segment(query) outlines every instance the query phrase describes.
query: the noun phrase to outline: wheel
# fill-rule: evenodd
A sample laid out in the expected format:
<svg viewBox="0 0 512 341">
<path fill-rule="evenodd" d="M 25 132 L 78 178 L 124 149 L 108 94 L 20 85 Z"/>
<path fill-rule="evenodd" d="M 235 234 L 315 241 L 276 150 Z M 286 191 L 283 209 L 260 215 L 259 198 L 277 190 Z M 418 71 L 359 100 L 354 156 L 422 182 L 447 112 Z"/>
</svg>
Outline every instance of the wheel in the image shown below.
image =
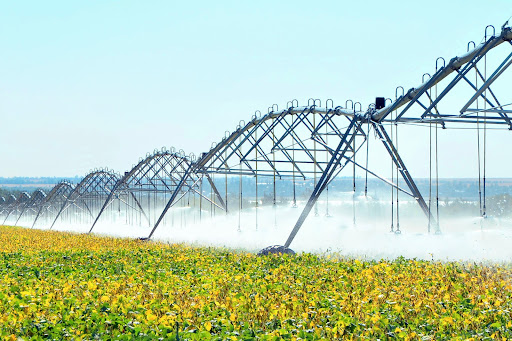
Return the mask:
<svg viewBox="0 0 512 341">
<path fill-rule="evenodd" d="M 259 256 L 263 256 L 271 254 L 282 254 L 295 255 L 295 252 L 291 249 L 284 246 L 278 245 L 272 245 L 274 246 L 269 246 L 259 251 L 257 255 Z"/>
</svg>

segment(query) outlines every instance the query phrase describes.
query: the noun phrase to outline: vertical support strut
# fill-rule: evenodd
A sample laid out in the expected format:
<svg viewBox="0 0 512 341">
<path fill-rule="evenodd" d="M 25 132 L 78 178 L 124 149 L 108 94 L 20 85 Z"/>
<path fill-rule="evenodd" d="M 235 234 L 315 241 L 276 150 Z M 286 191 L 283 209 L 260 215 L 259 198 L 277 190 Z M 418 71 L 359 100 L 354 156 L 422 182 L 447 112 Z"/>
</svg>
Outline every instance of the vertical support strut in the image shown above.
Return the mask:
<svg viewBox="0 0 512 341">
<path fill-rule="evenodd" d="M 357 226 L 356 225 L 356 205 L 355 201 L 356 191 L 356 138 L 355 136 L 352 143 L 353 159 L 353 179 L 352 177 L 353 183 L 352 182 L 353 188 L 352 201 L 353 217 L 353 227 Z"/>
<path fill-rule="evenodd" d="M 225 166 L 225 210 L 226 216 L 228 213 L 228 177 L 227 173 L 228 175 L 227 163 Z M 227 156 L 227 150 L 225 153 L 225 156 Z M 195 196 L 194 197 L 195 199 Z"/>
<path fill-rule="evenodd" d="M 318 168 L 316 153 L 316 139 L 314 139 L 313 146 L 313 156 L 314 162 L 313 160 L 314 170 L 314 185 L 316 189 L 317 183 L 317 166 Z M 315 207 L 314 214 L 316 218 L 319 214 L 318 213 L 318 209 L 317 200 L 315 200 L 314 209 Z M 313 113 L 313 128 L 315 132 L 316 130 L 316 122 L 315 117 L 316 119 L 316 115 L 317 114 Z"/>
<path fill-rule="evenodd" d="M 274 121 L 272 117 L 272 156 L 273 182 L 273 205 L 274 223 L 274 227 L 277 227 L 277 218 L 276 213 L 277 215 L 276 208 L 276 168 L 275 151 L 274 149 L 276 144 L 275 143 Z"/>
<path fill-rule="evenodd" d="M 243 197 L 243 188 L 242 169 L 242 165 L 243 161 L 241 157 L 240 161 L 239 168 L 240 175 L 239 173 L 239 205 L 238 210 L 239 208 L 238 215 L 238 230 L 236 231 L 240 232 L 241 230 L 241 217 L 243 206 L 243 201 L 242 203 Z M 241 136 L 239 140 L 240 150 L 240 154 L 243 155 L 241 151 Z"/>
<path fill-rule="evenodd" d="M 326 189 L 326 212 L 325 216 L 328 217 L 330 217 L 329 210 L 329 186 L 327 186 Z M 328 144 L 328 126 L 326 123 L 325 135 L 326 133 L 325 140 L 327 146 Z M 326 162 L 328 162 L 329 161 L 328 156 L 328 154 L 326 154 Z"/>
<path fill-rule="evenodd" d="M 255 148 L 255 225 L 256 231 L 258 228 L 258 208 L 259 204 L 258 199 L 258 150 L 259 149 Z M 255 139 L 257 142 L 257 128 L 255 131 Z"/>
<path fill-rule="evenodd" d="M 292 206 L 293 208 L 297 208 L 296 191 L 296 181 L 295 170 L 295 166 L 293 166 L 292 169 L 292 173 L 293 191 L 293 201 Z M 293 139 L 292 142 L 292 158 L 295 162 L 295 139 Z"/>
<path fill-rule="evenodd" d="M 200 188 L 199 205 L 199 220 L 201 223 L 202 219 L 202 207 L 203 189 L 203 181 L 201 177 L 200 184 Z"/>
<path fill-rule="evenodd" d="M 336 171 L 340 163 L 347 151 L 350 147 L 360 125 L 362 124 L 360 116 L 354 116 L 339 143 L 323 173 L 316 185 L 307 203 L 294 227 L 289 236 L 284 246 L 288 248 L 312 209 L 315 205 L 320 195 L 326 187 Z M 353 132 L 350 131 L 356 126 Z M 350 136 L 350 139 L 346 139 Z"/>
<path fill-rule="evenodd" d="M 213 217 L 217 216 L 215 215 L 216 211 L 214 203 L 215 201 L 214 192 L 217 192 L 217 196 L 221 197 L 218 195 L 218 191 L 214 190 L 215 185 L 214 184 L 214 174 L 213 172 L 210 180 L 209 178 L 209 182 L 211 187 L 211 209 L 213 212 Z"/>
<path fill-rule="evenodd" d="M 487 104 L 484 100 L 484 110 L 483 127 L 484 125 L 483 132 L 483 196 L 482 217 L 486 219 L 486 154 L 487 124 L 487 110 L 486 112 Z M 487 83 L 487 55 L 484 55 L 484 84 Z M 487 88 L 485 88 L 484 97 L 487 98 Z"/>
<path fill-rule="evenodd" d="M 396 194 L 396 227 L 395 234 L 401 234 L 400 225 L 400 209 L 399 192 L 397 187 Z M 395 143 L 396 147 L 395 149 L 398 155 L 399 138 L 398 129 L 398 125 L 395 116 Z M 396 166 L 396 180 L 397 186 L 399 183 L 399 175 L 400 167 Z M 393 128 L 391 125 L 391 129 Z M 397 114 L 397 112 L 394 113 Z"/>
</svg>

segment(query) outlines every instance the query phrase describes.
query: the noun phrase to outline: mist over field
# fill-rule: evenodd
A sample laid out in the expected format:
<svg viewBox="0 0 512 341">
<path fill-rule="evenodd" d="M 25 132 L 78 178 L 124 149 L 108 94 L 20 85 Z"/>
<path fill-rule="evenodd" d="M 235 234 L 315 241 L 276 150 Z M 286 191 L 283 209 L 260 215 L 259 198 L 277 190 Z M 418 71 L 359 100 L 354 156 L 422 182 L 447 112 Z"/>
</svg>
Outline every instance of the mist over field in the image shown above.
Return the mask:
<svg viewBox="0 0 512 341">
<path fill-rule="evenodd" d="M 372 259 L 404 257 L 441 261 L 457 260 L 487 262 L 507 262 L 512 260 L 512 220 L 508 218 L 485 218 L 460 214 L 450 215 L 441 210 L 440 234 L 434 234 L 435 226 L 431 226 L 431 234 L 428 233 L 428 221 L 414 202 L 401 202 L 400 225 L 401 234 L 390 233 L 391 221 L 389 203 L 371 201 L 371 199 L 359 198 L 354 202 L 344 201 L 330 201 L 329 206 L 329 216 L 326 216 L 326 201 L 318 203 L 317 215 L 312 211 L 291 245 L 292 250 L 325 254 L 335 253 L 343 256 Z M 302 210 L 304 202 L 299 202 L 299 207 L 294 208 L 289 205 L 265 206 L 257 208 L 257 226 L 256 224 L 256 208 L 247 208 L 240 213 L 234 212 L 227 215 L 222 212 L 216 212 L 215 217 L 204 210 L 200 219 L 198 211 L 188 207 L 175 208 L 168 212 L 164 222 L 156 231 L 153 238 L 159 241 L 207 246 L 219 246 L 255 252 L 266 246 L 284 243 Z M 125 237 L 146 237 L 152 229 L 148 226 L 127 226 L 121 217 L 116 223 L 101 221 L 94 229 L 93 233 Z M 71 225 L 64 223 L 57 223 L 53 229 L 65 231 L 87 232 L 91 225 Z M 396 216 L 393 227 L 396 231 Z"/>
</svg>

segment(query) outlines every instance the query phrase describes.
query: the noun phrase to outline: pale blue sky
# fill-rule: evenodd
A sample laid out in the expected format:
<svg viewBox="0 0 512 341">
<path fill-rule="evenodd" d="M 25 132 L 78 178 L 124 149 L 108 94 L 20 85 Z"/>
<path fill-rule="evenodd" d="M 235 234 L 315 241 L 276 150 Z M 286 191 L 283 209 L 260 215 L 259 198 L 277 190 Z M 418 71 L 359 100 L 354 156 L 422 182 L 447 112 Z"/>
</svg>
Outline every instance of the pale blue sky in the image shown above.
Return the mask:
<svg viewBox="0 0 512 341">
<path fill-rule="evenodd" d="M 105 166 L 123 172 L 149 151 L 166 145 L 197 153 L 208 150 L 212 142 L 221 139 L 227 129 L 232 131 L 241 119 L 246 120 L 258 109 L 265 112 L 274 102 L 282 106 L 295 97 L 303 105 L 308 98 L 334 99 L 334 104 L 344 104 L 348 98 L 361 101 L 365 107 L 378 96 L 394 97 L 395 86 L 402 85 L 407 89 L 420 83 L 422 73 L 434 71 L 435 59 L 440 56 L 450 58 L 465 51 L 468 40 L 481 41 L 486 24 L 494 24 L 498 29 L 512 14 L 512 1 L 250 1 L 4 1 L 0 2 L 0 104 L 2 135 L 0 144 L 1 176 L 62 176 L 83 175 L 92 168 Z M 496 167 L 489 167 L 490 175 L 511 176 L 511 164 L 489 156 Z M 473 168 L 459 166 L 442 168 L 443 176 L 476 176 Z M 421 158 L 411 160 L 418 176 L 425 176 Z M 511 133 L 503 135 L 511 142 Z"/>
</svg>

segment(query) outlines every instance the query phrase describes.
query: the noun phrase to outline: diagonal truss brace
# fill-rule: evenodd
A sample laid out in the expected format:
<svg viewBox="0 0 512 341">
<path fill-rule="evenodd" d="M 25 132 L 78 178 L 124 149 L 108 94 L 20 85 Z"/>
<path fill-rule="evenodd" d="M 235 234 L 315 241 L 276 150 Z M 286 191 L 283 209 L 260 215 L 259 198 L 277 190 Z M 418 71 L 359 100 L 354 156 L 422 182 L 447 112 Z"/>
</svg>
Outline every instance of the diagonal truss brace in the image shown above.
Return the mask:
<svg viewBox="0 0 512 341">
<path fill-rule="evenodd" d="M 335 173 L 346 153 L 350 148 L 353 140 L 355 139 L 356 133 L 363 122 L 363 118 L 359 115 L 354 115 L 350 123 L 325 169 L 321 177 L 315 187 L 307 203 L 294 227 L 289 236 L 284 246 L 288 248 L 298 232 L 323 191 Z M 354 128 L 354 132 L 350 131 Z"/>
<path fill-rule="evenodd" d="M 195 165 L 189 165 L 189 166 L 179 182 L 159 217 L 150 233 L 146 239 L 151 239 L 155 231 L 163 219 L 168 210 L 173 206 L 175 202 L 179 201 L 183 195 L 179 199 L 178 196 L 180 191 L 183 186 L 192 187 L 187 185 L 186 183 L 192 174 L 197 174 Z M 215 185 L 207 173 L 206 176 L 217 198 L 220 201 L 222 209 L 227 210 L 227 208 L 222 198 Z M 213 202 L 216 206 L 218 205 Z M 202 193 L 199 194 L 202 196 Z"/>
<path fill-rule="evenodd" d="M 388 152 L 391 157 L 393 162 L 398 168 L 404 180 L 414 196 L 420 207 L 426 215 L 434 225 L 436 230 L 436 234 L 440 232 L 438 224 L 431 213 L 431 212 L 408 170 L 407 170 L 406 166 L 392 142 L 384 127 L 381 123 L 372 123 L 374 127 L 377 134 L 383 143 L 385 148 Z"/>
</svg>

